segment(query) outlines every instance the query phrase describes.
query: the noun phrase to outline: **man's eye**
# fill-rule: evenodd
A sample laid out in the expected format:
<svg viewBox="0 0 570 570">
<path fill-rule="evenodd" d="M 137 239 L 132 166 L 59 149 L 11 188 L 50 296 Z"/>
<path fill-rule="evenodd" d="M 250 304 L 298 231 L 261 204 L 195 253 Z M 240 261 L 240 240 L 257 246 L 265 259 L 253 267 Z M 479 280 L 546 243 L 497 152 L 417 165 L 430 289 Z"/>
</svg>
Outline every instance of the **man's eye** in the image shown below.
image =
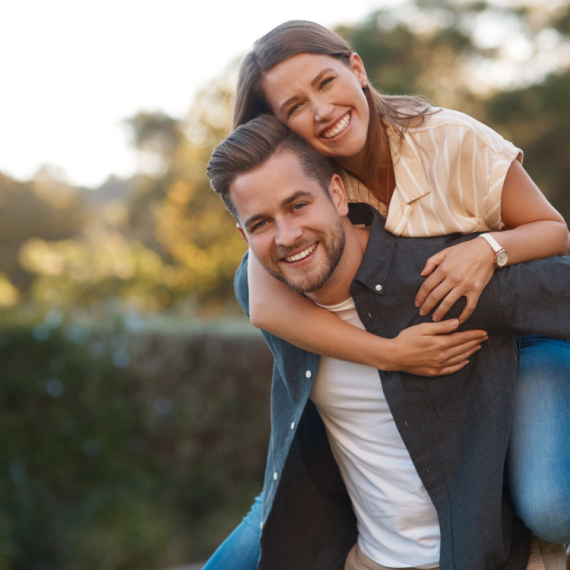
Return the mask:
<svg viewBox="0 0 570 570">
<path fill-rule="evenodd" d="M 298 203 L 293 206 L 293 210 L 297 211 L 301 209 L 305 206 L 306 206 L 306 203 Z"/>
<path fill-rule="evenodd" d="M 250 232 L 254 232 L 259 229 L 263 228 L 266 224 L 268 222 L 264 221 L 259 221 L 251 227 Z"/>
</svg>

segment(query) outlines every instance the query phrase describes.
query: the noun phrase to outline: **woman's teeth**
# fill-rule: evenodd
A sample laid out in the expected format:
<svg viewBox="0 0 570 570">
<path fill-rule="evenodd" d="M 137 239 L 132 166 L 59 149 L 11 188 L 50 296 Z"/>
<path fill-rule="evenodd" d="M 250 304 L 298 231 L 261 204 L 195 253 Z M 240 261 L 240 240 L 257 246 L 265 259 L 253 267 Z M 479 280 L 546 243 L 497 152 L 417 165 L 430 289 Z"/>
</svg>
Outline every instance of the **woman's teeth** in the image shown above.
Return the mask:
<svg viewBox="0 0 570 570">
<path fill-rule="evenodd" d="M 286 262 L 295 262 L 305 258 L 306 257 L 312 253 L 316 247 L 316 244 L 314 244 L 305 250 L 295 255 L 289 257 L 285 257 Z"/>
<path fill-rule="evenodd" d="M 351 117 L 351 111 L 345 115 L 345 117 L 341 120 L 332 128 L 324 132 L 322 135 L 325 138 L 332 138 L 336 136 L 345 130 L 348 125 L 349 125 Z"/>
</svg>

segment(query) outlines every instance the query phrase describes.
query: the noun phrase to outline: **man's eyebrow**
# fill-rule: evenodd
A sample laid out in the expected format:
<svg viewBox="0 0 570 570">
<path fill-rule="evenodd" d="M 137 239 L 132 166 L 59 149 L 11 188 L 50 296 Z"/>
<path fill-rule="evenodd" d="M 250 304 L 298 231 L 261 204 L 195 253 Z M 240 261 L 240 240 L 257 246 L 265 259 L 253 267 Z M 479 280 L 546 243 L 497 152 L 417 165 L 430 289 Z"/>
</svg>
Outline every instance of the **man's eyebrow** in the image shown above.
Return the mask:
<svg viewBox="0 0 570 570">
<path fill-rule="evenodd" d="M 313 194 L 307 191 L 299 190 L 281 201 L 280 206 L 281 208 L 285 208 L 297 200 L 303 198 L 314 198 Z M 243 222 L 245 224 L 242 226 L 248 229 L 258 221 L 266 218 L 266 214 L 255 214 Z"/>
<path fill-rule="evenodd" d="M 262 214 L 256 214 L 244 221 L 243 227 L 249 230 L 249 228 L 253 225 L 259 220 L 260 220 L 266 217 Z"/>
<path fill-rule="evenodd" d="M 280 205 L 282 206 L 280 207 L 285 207 L 292 203 L 301 198 L 313 198 L 313 196 L 310 192 L 301 190 L 299 190 L 283 200 L 282 201 Z"/>
<path fill-rule="evenodd" d="M 313 87 L 320 82 L 323 76 L 330 72 L 335 70 L 332 68 L 325 68 L 317 74 L 310 84 Z M 279 108 L 281 113 L 285 112 L 286 107 L 297 99 L 297 95 L 291 97 L 282 103 Z"/>
</svg>

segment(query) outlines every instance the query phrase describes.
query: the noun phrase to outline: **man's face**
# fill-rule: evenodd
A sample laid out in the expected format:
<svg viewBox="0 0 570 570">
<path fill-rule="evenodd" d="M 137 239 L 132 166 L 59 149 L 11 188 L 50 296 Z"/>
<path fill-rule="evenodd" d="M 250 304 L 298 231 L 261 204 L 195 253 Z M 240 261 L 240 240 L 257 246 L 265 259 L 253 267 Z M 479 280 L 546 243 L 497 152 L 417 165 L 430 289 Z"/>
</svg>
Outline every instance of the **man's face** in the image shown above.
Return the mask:
<svg viewBox="0 0 570 570">
<path fill-rule="evenodd" d="M 237 177 L 230 186 L 230 195 L 238 213 L 239 224 L 238 228 L 254 254 L 264 268 L 273 276 L 301 293 L 310 293 L 322 287 L 330 278 L 342 257 L 345 241 L 345 235 L 342 216 L 347 212 L 346 200 L 338 176 L 332 176 L 329 196 L 316 180 L 307 176 L 303 171 L 299 160 L 290 150 L 273 157 L 256 169 Z"/>
</svg>

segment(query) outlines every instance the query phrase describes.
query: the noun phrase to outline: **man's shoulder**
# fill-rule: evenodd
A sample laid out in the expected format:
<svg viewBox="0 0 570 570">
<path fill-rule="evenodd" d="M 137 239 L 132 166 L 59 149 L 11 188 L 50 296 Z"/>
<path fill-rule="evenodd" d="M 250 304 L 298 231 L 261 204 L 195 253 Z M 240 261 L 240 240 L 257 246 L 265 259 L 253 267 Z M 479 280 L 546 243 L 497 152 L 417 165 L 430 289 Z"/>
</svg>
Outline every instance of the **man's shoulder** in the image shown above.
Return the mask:
<svg viewBox="0 0 570 570">
<path fill-rule="evenodd" d="M 248 261 L 249 251 L 246 251 L 236 272 L 234 280 L 234 291 L 238 302 L 244 312 L 249 316 L 249 298 L 248 275 Z"/>
</svg>

